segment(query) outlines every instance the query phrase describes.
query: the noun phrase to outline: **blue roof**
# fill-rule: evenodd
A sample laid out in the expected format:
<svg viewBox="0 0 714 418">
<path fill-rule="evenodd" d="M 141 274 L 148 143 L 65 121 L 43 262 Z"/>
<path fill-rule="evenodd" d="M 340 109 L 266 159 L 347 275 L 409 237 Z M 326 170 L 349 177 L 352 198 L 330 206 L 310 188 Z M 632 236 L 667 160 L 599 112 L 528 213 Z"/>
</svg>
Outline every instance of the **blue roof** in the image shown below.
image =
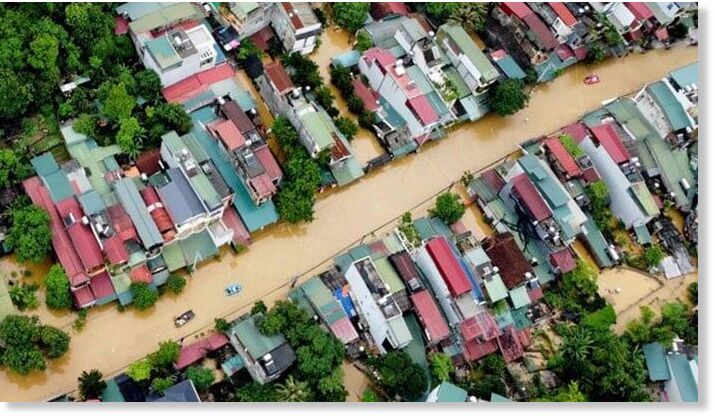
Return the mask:
<svg viewBox="0 0 714 418">
<path fill-rule="evenodd" d="M 206 212 L 201 202 L 183 173 L 180 168 L 172 168 L 167 171 L 171 181 L 165 185 L 156 188 L 170 215 L 175 224 L 181 224 L 189 220 Z"/>
<path fill-rule="evenodd" d="M 506 55 L 501 58 L 495 61 L 496 64 L 501 70 L 508 78 L 521 79 L 526 78 L 526 74 L 517 63 L 510 55 Z"/>
<path fill-rule="evenodd" d="M 690 364 L 690 361 L 685 354 L 679 353 L 673 353 L 667 355 L 673 380 L 675 381 L 676 387 L 679 392 L 680 397 L 683 402 L 698 402 L 698 385 Z"/>
<path fill-rule="evenodd" d="M 350 318 L 356 317 L 358 312 L 354 309 L 354 305 L 348 293 L 343 292 L 342 289 L 338 289 L 333 292 L 334 297 L 340 302 L 344 310 Z"/>
<path fill-rule="evenodd" d="M 201 124 L 206 124 L 218 119 L 211 108 L 206 107 L 191 113 L 191 117 L 194 121 L 194 126 L 192 133 L 210 157 L 227 184 L 235 193 L 233 203 L 237 210 L 247 229 L 251 232 L 258 230 L 270 224 L 277 222 L 278 218 L 277 209 L 271 200 L 259 205 L 253 201 L 248 190 L 231 163 L 220 150 L 217 142 L 210 138 L 206 131 L 201 128 Z"/>
<path fill-rule="evenodd" d="M 333 65 L 338 66 L 349 68 L 357 65 L 361 55 L 357 50 L 353 50 L 343 53 L 332 58 L 331 61 Z"/>
<path fill-rule="evenodd" d="M 46 153 L 32 159 L 31 164 L 38 175 L 42 177 L 49 175 L 59 170 L 59 166 L 51 153 Z"/>
<path fill-rule="evenodd" d="M 698 62 L 693 63 L 685 66 L 671 72 L 670 76 L 675 83 L 681 88 L 693 84 L 698 85 Z"/>
<path fill-rule="evenodd" d="M 164 391 L 164 396 L 160 398 L 153 400 L 153 402 L 200 402 L 200 399 L 193 383 L 189 378 L 170 387 Z"/>
<path fill-rule="evenodd" d="M 665 381 L 670 379 L 669 371 L 665 354 L 665 348 L 659 343 L 656 342 L 643 345 L 642 349 L 644 354 L 649 377 L 651 381 Z"/>
</svg>

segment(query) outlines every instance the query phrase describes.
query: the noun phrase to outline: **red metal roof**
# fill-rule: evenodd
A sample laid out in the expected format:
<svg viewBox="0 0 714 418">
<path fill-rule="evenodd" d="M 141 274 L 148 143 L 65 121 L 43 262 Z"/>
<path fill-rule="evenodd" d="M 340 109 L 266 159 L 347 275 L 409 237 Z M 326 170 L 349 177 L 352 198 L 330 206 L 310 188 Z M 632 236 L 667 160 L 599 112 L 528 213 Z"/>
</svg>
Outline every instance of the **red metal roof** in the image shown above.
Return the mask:
<svg viewBox="0 0 714 418">
<path fill-rule="evenodd" d="M 207 125 L 208 130 L 223 143 L 227 150 L 232 151 L 241 148 L 245 145 L 246 141 L 245 137 L 241 133 L 237 126 L 230 120 L 219 120 Z"/>
<path fill-rule="evenodd" d="M 86 272 L 90 274 L 104 267 L 104 257 L 100 246 L 90 226 L 83 224 L 82 219 L 84 215 L 77 200 L 73 196 L 55 204 L 59 215 L 64 219 L 70 216 L 74 216 L 74 223 L 66 227 L 68 233 L 74 247 L 77 252 Z"/>
<path fill-rule="evenodd" d="M 558 16 L 565 25 L 572 27 L 577 23 L 577 20 L 564 3 L 560 2 L 548 2 L 548 4 Z"/>
<path fill-rule="evenodd" d="M 87 285 L 72 290 L 72 293 L 75 304 L 78 308 L 82 308 L 90 306 L 96 302 L 94 295 L 89 285 Z"/>
<path fill-rule="evenodd" d="M 579 175 L 581 171 L 575 160 L 567 150 L 559 139 L 555 137 L 550 137 L 544 141 L 544 145 L 563 170 L 568 178 Z"/>
<path fill-rule="evenodd" d="M 550 261 L 552 266 L 557 269 L 563 274 L 573 270 L 576 268 L 576 262 L 571 252 L 566 248 L 564 248 L 556 252 L 550 254 Z"/>
<path fill-rule="evenodd" d="M 264 173 L 249 179 L 249 182 L 257 194 L 259 199 L 267 198 L 273 194 L 278 190 L 266 173 Z"/>
<path fill-rule="evenodd" d="M 151 283 L 152 277 L 150 272 L 146 264 L 142 264 L 142 265 L 132 268 L 130 272 L 130 275 L 132 283 L 144 282 L 145 283 Z"/>
<path fill-rule="evenodd" d="M 198 73 L 169 86 L 164 88 L 162 92 L 165 98 L 168 102 L 181 103 L 185 102 L 195 97 L 204 92 L 208 91 L 210 85 L 226 79 L 232 78 L 236 73 L 229 63 L 222 63 L 215 67 Z"/>
<path fill-rule="evenodd" d="M 115 204 L 115 205 L 108 207 L 107 210 L 109 217 L 113 223 L 116 234 L 120 236 L 123 242 L 131 240 L 137 240 L 138 236 L 137 232 L 131 220 L 131 219 L 120 204 Z"/>
<path fill-rule="evenodd" d="M 160 150 L 157 148 L 155 148 L 144 152 L 138 157 L 136 161 L 136 165 L 140 172 L 148 175 L 146 176 L 150 176 L 161 170 L 159 163 L 161 158 L 160 154 Z"/>
<path fill-rule="evenodd" d="M 583 181 L 584 180 L 588 183 L 593 183 L 600 180 L 601 179 L 597 171 L 594 166 L 583 171 L 581 176 L 582 176 Z"/>
<path fill-rule="evenodd" d="M 365 60 L 370 63 L 375 61 L 386 71 L 387 67 L 393 66 L 396 62 L 396 59 L 392 53 L 387 50 L 384 50 L 378 47 L 374 47 L 369 49 L 362 54 Z"/>
<path fill-rule="evenodd" d="M 438 121 L 439 117 L 435 111 L 425 95 L 421 95 L 414 97 L 407 100 L 407 105 L 417 117 L 421 121 L 422 125 L 428 125 Z"/>
<path fill-rule="evenodd" d="M 543 290 L 541 287 L 534 287 L 536 288 L 528 289 L 527 291 L 529 298 L 530 299 L 532 303 L 534 303 L 541 299 L 544 295 Z"/>
<path fill-rule="evenodd" d="M 469 292 L 472 288 L 467 276 L 465 272 L 463 271 L 445 238 L 440 236 L 431 240 L 426 244 L 426 248 L 443 278 L 450 292 L 453 297 Z"/>
<path fill-rule="evenodd" d="M 230 119 L 238 128 L 245 137 L 248 132 L 254 131 L 256 128 L 252 121 L 248 117 L 240 106 L 235 101 L 229 100 L 224 103 L 221 107 L 221 112 L 225 118 Z"/>
<path fill-rule="evenodd" d="M 233 230 L 233 244 L 247 246 L 252 242 L 250 234 L 233 206 L 229 206 L 224 211 L 222 220 L 227 227 Z"/>
<path fill-rule="evenodd" d="M 574 52 L 571 47 L 565 44 L 558 46 L 555 51 L 556 54 L 562 61 L 566 61 L 570 59 L 575 58 L 577 59 Z"/>
<path fill-rule="evenodd" d="M 494 194 L 498 194 L 503 187 L 505 186 L 505 182 L 501 175 L 497 173 L 494 169 L 489 169 L 483 172 L 481 176 L 491 189 Z"/>
<path fill-rule="evenodd" d="M 535 14 L 531 14 L 522 18 L 522 19 L 540 42 L 541 46 L 549 50 L 555 49 L 559 44 L 554 35 L 541 19 Z"/>
<path fill-rule="evenodd" d="M 512 189 L 515 195 L 521 203 L 534 219 L 539 222 L 551 218 L 552 214 L 549 208 L 532 183 L 525 172 L 514 177 L 512 181 L 514 185 Z"/>
<path fill-rule="evenodd" d="M 520 358 L 523 356 L 523 347 L 514 327 L 511 326 L 506 329 L 504 333 L 497 338 L 498 344 L 506 362 L 511 362 Z"/>
<path fill-rule="evenodd" d="M 220 334 L 216 334 L 188 345 L 181 348 L 178 359 L 174 365 L 176 369 L 181 370 L 197 362 L 205 357 L 212 352 L 228 344 L 230 340 L 222 333 Z"/>
<path fill-rule="evenodd" d="M 281 96 L 294 89 L 293 82 L 280 61 L 276 60 L 271 64 L 264 64 L 264 71 L 268 79 L 271 80 L 276 89 Z"/>
<path fill-rule="evenodd" d="M 249 37 L 257 47 L 266 52 L 269 48 L 269 40 L 275 37 L 275 33 L 269 24 L 262 29 Z"/>
<path fill-rule="evenodd" d="M 449 329 L 447 324 L 435 302 L 430 294 L 427 290 L 423 290 L 415 294 L 411 295 L 412 302 L 424 329 L 428 341 L 431 344 L 437 343 L 449 336 Z"/>
<path fill-rule="evenodd" d="M 335 337 L 345 344 L 347 344 L 359 338 L 359 336 L 356 330 L 347 316 L 344 316 L 328 326 Z"/>
<path fill-rule="evenodd" d="M 652 11 L 646 3 L 642 2 L 625 2 L 625 6 L 629 9 L 638 21 L 642 21 L 647 20 L 655 16 Z"/>
<path fill-rule="evenodd" d="M 129 28 L 129 23 L 127 19 L 122 16 L 117 16 L 115 19 L 115 25 L 114 34 L 117 35 L 123 35 L 127 33 Z"/>
<path fill-rule="evenodd" d="M 369 3 L 371 7 L 370 12 L 372 16 L 375 20 L 380 20 L 385 17 L 396 16 L 402 16 L 408 14 L 408 10 L 406 4 L 403 2 L 377 2 L 373 3 Z"/>
<path fill-rule="evenodd" d="M 101 299 L 113 295 L 115 291 L 108 273 L 105 271 L 92 278 L 90 282 L 90 286 L 93 294 L 96 299 Z"/>
<path fill-rule="evenodd" d="M 622 142 L 620 137 L 615 129 L 614 122 L 609 122 L 589 128 L 591 131 L 594 137 L 605 149 L 615 163 L 619 164 L 627 161 L 630 159 L 630 155 Z"/>
<path fill-rule="evenodd" d="M 472 362 L 480 359 L 490 354 L 494 353 L 498 351 L 498 345 L 495 339 L 484 342 L 479 342 L 475 340 L 468 341 L 465 345 L 464 355 L 468 362 Z"/>
<path fill-rule="evenodd" d="M 482 243 L 484 249 L 494 265 L 498 267 L 502 278 L 508 289 L 512 289 L 521 283 L 526 279 L 526 273 L 530 273 L 535 278 L 530 264 L 521 251 L 511 233 L 501 233 L 494 236 L 490 236 L 484 239 Z"/>
<path fill-rule="evenodd" d="M 666 27 L 661 27 L 655 31 L 655 35 L 658 40 L 660 41 L 664 41 L 670 38 L 669 37 L 668 31 Z"/>
<path fill-rule="evenodd" d="M 369 87 L 364 84 L 361 79 L 357 78 L 352 80 L 352 84 L 354 88 L 354 94 L 358 97 L 363 101 L 365 109 L 369 111 L 377 111 L 381 107 L 377 99 L 378 95 Z"/>
<path fill-rule="evenodd" d="M 522 19 L 527 16 L 533 14 L 533 12 L 528 6 L 525 2 L 500 2 L 500 7 L 506 14 L 511 15 L 515 15 L 517 18 Z"/>
<path fill-rule="evenodd" d="M 85 272 L 81 261 L 76 251 L 60 217 L 54 205 L 47 189 L 43 186 L 39 177 L 35 176 L 23 181 L 23 188 L 34 204 L 44 209 L 50 215 L 52 234 L 52 244 L 58 260 L 63 267 L 73 287 L 78 286 L 90 280 Z"/>
<path fill-rule="evenodd" d="M 374 254 L 374 258 L 378 258 L 378 256 L 387 257 L 390 253 L 390 251 L 386 244 L 383 240 L 378 240 L 373 242 L 368 245 L 370 252 Z"/>
<path fill-rule="evenodd" d="M 289 2 L 280 3 L 288 14 L 291 22 L 293 26 L 296 30 L 304 27 L 304 26 L 299 16 L 295 11 L 293 4 Z"/>
<path fill-rule="evenodd" d="M 587 58 L 588 50 L 584 45 L 574 49 L 573 48 L 573 52 L 578 60 L 578 61 L 582 61 L 586 59 Z"/>
<path fill-rule="evenodd" d="M 129 255 L 120 236 L 118 235 L 114 235 L 104 241 L 104 250 L 107 256 L 109 263 L 114 265 L 119 264 L 125 263 L 128 259 Z"/>
<path fill-rule="evenodd" d="M 582 142 L 588 135 L 588 129 L 584 124 L 580 122 L 575 123 L 567 126 L 561 129 L 563 133 L 572 137 L 578 143 Z"/>
<path fill-rule="evenodd" d="M 280 182 L 283 176 L 283 173 L 275 157 L 272 153 L 267 145 L 264 145 L 253 150 L 256 156 L 265 169 L 268 176 L 274 182 Z"/>
</svg>

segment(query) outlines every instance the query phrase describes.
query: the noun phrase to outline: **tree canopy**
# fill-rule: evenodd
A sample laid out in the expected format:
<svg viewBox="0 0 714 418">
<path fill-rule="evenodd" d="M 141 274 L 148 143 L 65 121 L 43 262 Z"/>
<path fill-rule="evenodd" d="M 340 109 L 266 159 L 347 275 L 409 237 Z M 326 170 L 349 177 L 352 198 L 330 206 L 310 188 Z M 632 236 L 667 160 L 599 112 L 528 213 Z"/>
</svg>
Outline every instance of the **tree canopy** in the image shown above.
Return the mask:
<svg viewBox="0 0 714 418">
<path fill-rule="evenodd" d="M 431 210 L 431 214 L 439 218 L 447 224 L 450 225 L 459 220 L 465 214 L 465 207 L 456 193 L 445 192 L 437 197 L 435 207 Z"/>
<path fill-rule="evenodd" d="M 101 394 L 107 386 L 106 382 L 103 379 L 103 375 L 98 369 L 93 369 L 88 372 L 84 370 L 78 378 L 78 386 L 81 398 L 84 400 L 99 399 Z"/>
<path fill-rule="evenodd" d="M 131 284 L 130 289 L 133 295 L 133 303 L 136 308 L 141 311 L 146 310 L 152 307 L 156 302 L 158 300 L 159 294 L 157 290 L 150 287 L 147 283 L 140 282 Z"/>
<path fill-rule="evenodd" d="M 201 366 L 190 366 L 186 372 L 186 377 L 192 381 L 198 392 L 204 392 L 208 390 L 213 384 L 215 380 L 214 373 L 209 369 L 205 367 Z"/>
<path fill-rule="evenodd" d="M 525 107 L 529 100 L 529 95 L 524 89 L 524 85 L 521 80 L 513 79 L 507 79 L 498 83 L 491 91 L 489 101 L 491 108 L 500 116 L 508 116 L 516 113 Z"/>
<path fill-rule="evenodd" d="M 12 223 L 7 236 L 7 242 L 14 250 L 19 261 L 23 262 L 27 261 L 34 262 L 41 262 L 49 252 L 51 248 L 51 239 L 52 235 L 50 227 L 50 220 L 49 216 L 45 210 L 34 205 L 16 207 L 11 212 Z"/>
<path fill-rule="evenodd" d="M 0 344 L 3 348 L 0 352 L 0 364 L 4 365 L 17 374 L 26 375 L 35 370 L 45 370 L 46 366 L 45 358 L 54 359 L 62 357 L 69 348 L 70 336 L 63 331 L 54 327 L 42 325 L 37 316 L 8 315 L 0 323 Z"/>
<path fill-rule="evenodd" d="M 68 309 L 72 307 L 73 302 L 69 280 L 62 266 L 58 264 L 54 264 L 50 269 L 45 279 L 45 300 L 48 307 L 52 309 Z"/>
<path fill-rule="evenodd" d="M 354 33 L 363 26 L 368 16 L 370 4 L 365 2 L 339 2 L 333 4 L 333 8 L 335 20 L 338 25 L 349 32 Z"/>
<path fill-rule="evenodd" d="M 413 362 L 409 356 L 402 351 L 392 351 L 377 359 L 377 370 L 381 376 L 381 381 L 385 389 L 392 394 L 398 394 L 409 400 L 414 400 L 421 396 L 427 388 L 427 384 L 426 371 L 419 365 Z"/>
</svg>

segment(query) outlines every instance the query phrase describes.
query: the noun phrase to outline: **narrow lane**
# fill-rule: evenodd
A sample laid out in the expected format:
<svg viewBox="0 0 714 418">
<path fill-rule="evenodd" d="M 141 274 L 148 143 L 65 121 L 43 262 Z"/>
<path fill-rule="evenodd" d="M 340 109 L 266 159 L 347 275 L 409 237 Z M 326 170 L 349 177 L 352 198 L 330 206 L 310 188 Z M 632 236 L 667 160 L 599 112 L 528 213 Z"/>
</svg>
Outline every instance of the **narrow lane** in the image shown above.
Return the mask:
<svg viewBox="0 0 714 418">
<path fill-rule="evenodd" d="M 0 400 L 13 401 L 40 400 L 75 389 L 77 376 L 84 370 L 97 368 L 109 377 L 131 362 L 156 349 L 159 341 L 179 338 L 213 325 L 214 318 L 238 311 L 243 312 L 256 300 L 262 298 L 267 302 L 284 297 L 287 289 L 283 286 L 291 276 L 305 272 L 342 249 L 421 202 L 426 201 L 460 177 L 465 170 L 476 170 L 508 154 L 525 139 L 552 131 L 576 119 L 585 112 L 596 108 L 602 101 L 640 89 L 643 84 L 660 78 L 670 71 L 697 59 L 697 47 L 683 47 L 667 51 L 660 50 L 605 63 L 594 68 L 576 67 L 568 71 L 552 83 L 535 89 L 528 108 L 509 118 L 487 117 L 475 123 L 458 127 L 445 140 L 427 145 L 419 154 L 409 156 L 372 173 L 349 187 L 332 191 L 317 201 L 315 222 L 307 225 L 295 226 L 280 225 L 256 235 L 252 246 L 245 252 L 236 256 L 225 250 L 221 258 L 202 266 L 193 276 L 183 294 L 177 297 L 164 296 L 150 312 L 140 313 L 132 309 L 121 312 L 113 308 L 91 312 L 85 329 L 78 333 L 67 326 L 69 319 L 48 317 L 50 322 L 65 326 L 72 332 L 71 351 L 61 360 L 50 364 L 45 372 L 22 377 L 0 370 Z M 172 316 L 192 308 L 198 317 L 179 330 L 173 326 Z M 234 282 L 243 283 L 244 291 L 234 299 L 223 296 L 224 286 Z M 582 79 L 589 72 L 598 73 L 603 81 L 595 86 L 583 86 Z"/>
</svg>

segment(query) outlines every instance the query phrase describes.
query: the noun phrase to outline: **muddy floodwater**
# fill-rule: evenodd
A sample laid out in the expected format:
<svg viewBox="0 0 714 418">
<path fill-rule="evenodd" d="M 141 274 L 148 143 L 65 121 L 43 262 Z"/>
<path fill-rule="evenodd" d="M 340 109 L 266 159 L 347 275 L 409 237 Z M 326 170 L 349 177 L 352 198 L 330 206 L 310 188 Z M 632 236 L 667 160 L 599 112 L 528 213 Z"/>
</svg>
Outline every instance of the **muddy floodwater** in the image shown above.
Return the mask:
<svg viewBox="0 0 714 418">
<path fill-rule="evenodd" d="M 248 310 L 255 300 L 262 299 L 267 303 L 284 297 L 289 289 L 289 277 L 296 275 L 307 277 L 326 265 L 334 255 L 364 238 L 369 239 L 373 231 L 390 223 L 403 212 L 417 206 L 430 204 L 434 196 L 459 179 L 465 170 L 475 171 L 508 154 L 523 140 L 546 133 L 575 120 L 586 111 L 594 109 L 603 101 L 634 91 L 644 84 L 662 78 L 668 71 L 697 60 L 697 48 L 682 47 L 667 51 L 657 50 L 644 55 L 636 54 L 589 68 L 578 66 L 567 71 L 552 83 L 535 89 L 528 108 L 509 118 L 489 116 L 479 121 L 456 128 L 443 140 L 428 145 L 415 155 L 410 155 L 372 173 L 346 188 L 335 190 L 317 200 L 314 223 L 297 226 L 278 225 L 255 235 L 253 246 L 237 256 L 225 249 L 220 260 L 213 260 L 200 267 L 191 278 L 185 292 L 177 297 L 163 296 L 152 310 L 141 314 L 130 308 L 121 313 L 113 306 L 91 311 L 85 329 L 78 333 L 65 326 L 72 334 L 71 350 L 61 362 L 51 364 L 47 371 L 22 378 L 10 374 L 4 369 L 0 369 L 0 401 L 40 400 L 75 389 L 77 376 L 84 370 L 99 368 L 107 377 L 116 374 L 130 363 L 156 349 L 159 341 L 180 338 L 211 329 L 215 318 L 227 316 L 232 318 Z M 180 329 L 173 326 L 172 317 L 189 309 L 195 310 L 196 318 Z M 317 56 L 322 56 L 320 66 L 324 71 L 332 37 L 325 35 Z M 226 297 L 223 290 L 227 285 L 236 282 L 243 285 L 243 291 L 235 297 Z M 598 85 L 586 86 L 581 81 L 588 73 L 596 73 L 603 79 Z"/>
</svg>

